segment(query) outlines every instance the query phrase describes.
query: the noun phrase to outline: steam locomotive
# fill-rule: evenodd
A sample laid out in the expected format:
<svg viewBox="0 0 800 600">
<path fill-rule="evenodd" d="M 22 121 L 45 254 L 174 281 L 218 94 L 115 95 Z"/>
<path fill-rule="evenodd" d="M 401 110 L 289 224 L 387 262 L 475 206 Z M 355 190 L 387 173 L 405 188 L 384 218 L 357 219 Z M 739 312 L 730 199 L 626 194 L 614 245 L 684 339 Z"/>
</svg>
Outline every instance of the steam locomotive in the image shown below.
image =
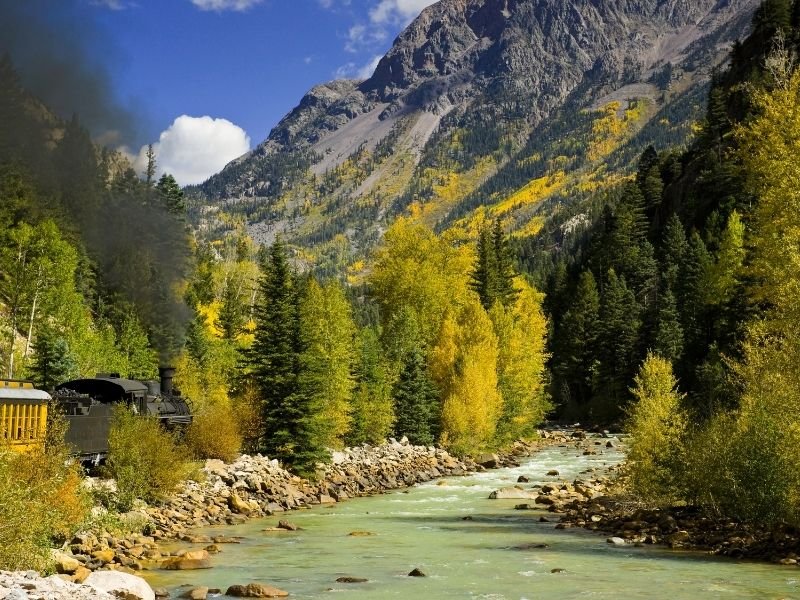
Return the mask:
<svg viewBox="0 0 800 600">
<path fill-rule="evenodd" d="M 168 430 L 180 429 L 191 423 L 192 418 L 188 403 L 173 386 L 174 368 L 159 368 L 160 381 L 141 381 L 125 379 L 114 373 L 99 374 L 94 378 L 72 380 L 57 386 L 52 398 L 47 392 L 36 389 L 30 381 L 0 380 L 0 443 L 4 443 L 14 450 L 23 452 L 42 447 L 46 436 L 48 405 L 52 405 L 63 413 L 68 425 L 66 440 L 76 457 L 83 462 L 99 463 L 108 452 L 108 440 L 114 407 L 122 403 L 138 414 L 154 417 Z"/>
<path fill-rule="evenodd" d="M 74 455 L 83 462 L 99 463 L 108 452 L 108 440 L 114 408 L 118 405 L 127 405 L 134 413 L 156 418 L 168 430 L 180 429 L 191 423 L 192 417 L 188 403 L 173 386 L 175 368 L 163 367 L 159 369 L 160 381 L 141 381 L 122 378 L 118 373 L 100 373 L 96 377 L 69 381 L 58 385 L 53 394 L 53 404 L 64 416 L 68 424 L 65 441 L 72 447 Z"/>
</svg>

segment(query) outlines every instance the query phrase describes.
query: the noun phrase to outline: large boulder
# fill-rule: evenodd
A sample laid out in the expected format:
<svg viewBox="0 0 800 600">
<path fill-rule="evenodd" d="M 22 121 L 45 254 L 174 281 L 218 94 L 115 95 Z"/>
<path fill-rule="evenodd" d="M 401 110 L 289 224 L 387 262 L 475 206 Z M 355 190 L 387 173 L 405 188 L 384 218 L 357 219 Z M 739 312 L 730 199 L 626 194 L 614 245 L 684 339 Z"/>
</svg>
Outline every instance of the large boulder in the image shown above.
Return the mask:
<svg viewBox="0 0 800 600">
<path fill-rule="evenodd" d="M 73 556 L 57 550 L 52 550 L 52 556 L 57 573 L 62 574 L 67 574 L 72 575 L 83 565 Z"/>
<path fill-rule="evenodd" d="M 490 494 L 489 499 L 521 499 L 536 500 L 539 495 L 536 489 L 524 489 L 518 486 L 509 487 L 494 491 Z"/>
<path fill-rule="evenodd" d="M 191 570 L 208 569 L 212 567 L 210 559 L 203 559 L 180 557 L 170 557 L 162 563 L 161 568 L 165 570 Z"/>
<path fill-rule="evenodd" d="M 251 598 L 274 598 L 285 597 L 289 596 L 288 592 L 260 583 L 252 583 L 245 585 L 234 585 L 229 587 L 226 592 L 226 595 L 234 597 Z"/>
<path fill-rule="evenodd" d="M 84 582 L 84 584 L 93 588 L 110 594 L 122 600 L 155 600 L 155 595 L 152 589 L 145 580 L 137 576 L 115 571 L 94 571 Z"/>
</svg>

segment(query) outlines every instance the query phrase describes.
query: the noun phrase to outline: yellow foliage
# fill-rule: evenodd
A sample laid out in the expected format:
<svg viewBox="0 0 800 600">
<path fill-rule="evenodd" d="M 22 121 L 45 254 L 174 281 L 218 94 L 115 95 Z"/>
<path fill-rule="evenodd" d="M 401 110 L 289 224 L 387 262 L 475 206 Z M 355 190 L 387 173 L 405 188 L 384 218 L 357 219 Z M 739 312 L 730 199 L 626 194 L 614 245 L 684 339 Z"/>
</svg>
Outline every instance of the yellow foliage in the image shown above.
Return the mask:
<svg viewBox="0 0 800 600">
<path fill-rule="evenodd" d="M 437 343 L 431 353 L 430 364 L 431 374 L 443 398 L 441 443 L 458 455 L 475 454 L 489 447 L 492 442 L 503 407 L 503 401 L 498 389 L 497 363 L 498 359 L 498 340 L 494 333 L 491 321 L 475 295 L 471 294 L 466 303 L 453 318 L 452 311 L 443 322 Z"/>
<path fill-rule="evenodd" d="M 471 246 L 454 247 L 434 234 L 431 230 L 406 218 L 399 218 L 386 233 L 383 245 L 377 251 L 373 270 L 368 279 L 381 307 L 383 320 L 386 324 L 408 307 L 413 313 L 419 326 L 424 341 L 431 341 L 437 334 L 447 310 L 464 302 L 468 292 L 470 275 L 474 261 L 474 250 Z"/>
<path fill-rule="evenodd" d="M 626 110 L 621 111 L 621 103 L 617 101 L 609 103 L 598 111 L 599 115 L 592 125 L 592 136 L 587 153 L 589 161 L 594 162 L 600 160 L 613 152 L 641 120 L 645 113 L 648 105 L 646 101 L 640 100 L 632 101 Z"/>
<path fill-rule="evenodd" d="M 547 321 L 541 306 L 543 297 L 520 277 L 514 281 L 519 294 L 514 306 L 510 310 L 497 303 L 489 312 L 499 344 L 497 367 L 499 378 L 499 388 L 503 398 L 503 412 L 498 424 L 496 438 L 500 446 L 532 434 L 534 430 L 544 419 L 551 406 L 547 398 L 545 383 L 547 355 L 546 351 Z"/>
<path fill-rule="evenodd" d="M 237 458 L 242 446 L 242 437 L 235 419 L 229 406 L 217 405 L 209 407 L 202 412 L 194 414 L 193 421 L 186 434 L 185 442 L 193 456 L 199 459 L 218 459 L 227 462 L 231 462 Z"/>
<path fill-rule="evenodd" d="M 684 446 L 689 423 L 688 416 L 681 406 L 682 397 L 677 390 L 677 381 L 673 375 L 671 362 L 656 355 L 648 355 L 635 379 L 634 395 L 637 399 L 629 414 L 628 430 L 631 435 L 628 453 L 630 482 L 634 490 L 642 497 L 657 503 L 670 503 L 680 492 L 679 472 L 685 463 Z"/>
<path fill-rule="evenodd" d="M 566 175 L 562 170 L 552 175 L 533 180 L 505 200 L 491 207 L 490 211 L 493 216 L 497 217 L 521 207 L 526 206 L 530 206 L 538 203 L 560 189 L 564 184 L 566 180 Z"/>
</svg>

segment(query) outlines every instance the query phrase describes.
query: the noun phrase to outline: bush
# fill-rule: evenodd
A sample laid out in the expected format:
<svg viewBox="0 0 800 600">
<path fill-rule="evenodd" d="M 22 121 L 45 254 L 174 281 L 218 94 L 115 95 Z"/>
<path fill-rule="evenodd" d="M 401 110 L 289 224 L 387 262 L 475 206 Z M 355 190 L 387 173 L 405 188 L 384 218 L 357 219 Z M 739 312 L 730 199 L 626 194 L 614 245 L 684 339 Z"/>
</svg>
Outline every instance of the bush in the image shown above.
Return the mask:
<svg viewBox="0 0 800 600">
<path fill-rule="evenodd" d="M 68 451 L 63 439 L 65 429 L 63 420 L 56 417 L 50 420 L 47 444 L 44 448 L 25 453 L 18 453 L 0 446 L 0 570 L 33 569 L 47 571 L 51 565 L 50 548 L 65 541 L 85 523 L 89 516 L 90 500 L 81 485 L 82 479 L 79 467 L 68 460 Z"/>
<path fill-rule="evenodd" d="M 670 362 L 658 356 L 648 355 L 635 379 L 636 386 L 632 391 L 637 400 L 629 411 L 628 429 L 631 435 L 628 458 L 629 462 L 629 482 L 633 491 L 644 500 L 660 504 L 669 503 L 682 495 L 684 464 L 688 418 L 681 406 L 682 396 L 678 393 Z"/>
<path fill-rule="evenodd" d="M 159 500 L 172 493 L 187 476 L 189 471 L 186 449 L 178 443 L 175 435 L 164 430 L 156 419 L 136 415 L 125 407 L 121 406 L 115 410 L 109 436 L 109 452 L 105 471 L 106 475 L 116 480 L 118 489 L 117 508 L 121 511 L 129 511 L 137 498 L 150 502 Z"/>
<path fill-rule="evenodd" d="M 218 459 L 228 462 L 235 460 L 239 455 L 242 445 L 242 437 L 235 419 L 230 409 L 221 405 L 216 405 L 208 408 L 203 412 L 194 416 L 193 423 L 188 429 L 185 441 L 190 452 L 198 459 Z"/>
</svg>

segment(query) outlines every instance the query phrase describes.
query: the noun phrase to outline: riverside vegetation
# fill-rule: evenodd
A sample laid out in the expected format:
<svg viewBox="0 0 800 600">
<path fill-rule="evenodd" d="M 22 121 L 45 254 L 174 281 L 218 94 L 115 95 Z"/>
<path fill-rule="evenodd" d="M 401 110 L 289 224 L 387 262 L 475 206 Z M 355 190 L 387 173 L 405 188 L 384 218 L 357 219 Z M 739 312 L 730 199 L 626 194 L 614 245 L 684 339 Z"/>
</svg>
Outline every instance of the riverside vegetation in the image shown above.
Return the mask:
<svg viewBox="0 0 800 600">
<path fill-rule="evenodd" d="M 224 240 L 207 240 L 187 229 L 183 193 L 168 175 L 155 182 L 153 158 L 142 181 L 117 153 L 97 150 L 78 121 L 61 122 L 23 89 L 7 57 L 0 62 L 0 238 L 3 365 L 8 375 L 30 377 L 46 388 L 63 379 L 110 369 L 145 379 L 153 375 L 159 355 L 176 361 L 182 390 L 193 400 L 196 419 L 182 446 L 149 423 L 119 413 L 108 468 L 120 487 L 110 504 L 126 512 L 138 499 L 159 500 L 170 496 L 183 476 L 183 457 L 235 459 L 241 450 L 277 458 L 295 474 L 325 479 L 317 467 L 346 445 L 377 444 L 392 434 L 420 445 L 437 444 L 459 456 L 477 455 L 529 436 L 553 407 L 560 416 L 610 422 L 626 419 L 632 436 L 623 492 L 643 509 L 690 505 L 711 514 L 769 527 L 800 527 L 798 457 L 800 362 L 798 237 L 800 118 L 800 75 L 795 62 L 800 46 L 800 1 L 766 0 L 756 13 L 752 35 L 734 47 L 729 68 L 717 74 L 709 92 L 707 116 L 686 150 L 645 150 L 634 173 L 565 208 L 552 227 L 512 239 L 501 220 L 487 223 L 468 236 L 428 229 L 413 206 L 387 230 L 369 262 L 324 280 L 304 270 L 303 249 L 280 242 L 257 250 L 239 222 Z M 54 440 L 44 450 L 24 457 L 1 452 L 0 567 L 47 566 L 50 544 L 66 541 L 90 513 L 78 472 L 65 464 L 63 445 Z M 107 239 L 109 213 L 132 223 L 131 234 Z M 156 465 L 161 450 L 174 460 Z"/>
</svg>

